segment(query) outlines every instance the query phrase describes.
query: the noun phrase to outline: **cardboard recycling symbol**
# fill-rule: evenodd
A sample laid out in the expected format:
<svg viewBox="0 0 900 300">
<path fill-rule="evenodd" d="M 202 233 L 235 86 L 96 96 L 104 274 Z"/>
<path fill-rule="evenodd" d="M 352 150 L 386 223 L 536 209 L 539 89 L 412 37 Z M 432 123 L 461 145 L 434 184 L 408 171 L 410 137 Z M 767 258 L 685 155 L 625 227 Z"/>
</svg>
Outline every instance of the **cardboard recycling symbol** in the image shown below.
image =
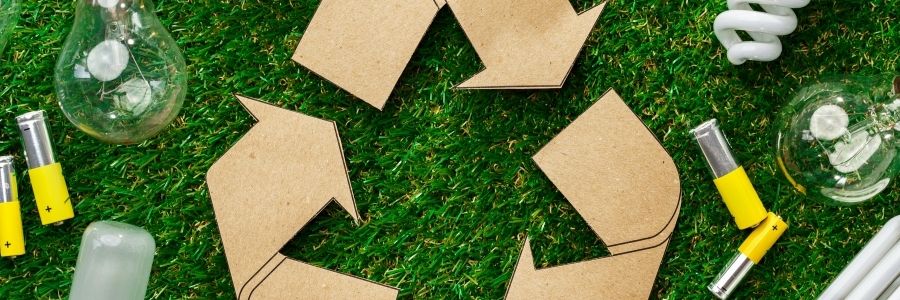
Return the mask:
<svg viewBox="0 0 900 300">
<path fill-rule="evenodd" d="M 671 235 L 675 227 L 681 202 L 679 175 L 671 158 L 655 138 L 614 91 L 609 91 L 532 158 L 607 246 L 612 256 L 543 269 L 535 268 L 529 241 L 526 239 L 506 295 L 507 299 L 646 299 L 649 295 Z M 284 256 L 278 252 L 330 202 L 335 201 L 352 215 L 355 221 L 359 219 L 348 177 L 340 139 L 335 124 L 239 96 L 239 100 L 259 122 L 210 168 L 206 178 L 236 293 L 239 299 L 396 299 L 398 289 L 310 265 Z"/>
<path fill-rule="evenodd" d="M 378 109 L 382 109 L 419 43 L 440 9 L 448 5 L 484 63 L 486 69 L 456 87 L 466 89 L 537 89 L 560 88 L 567 77 L 582 47 L 604 7 L 605 3 L 578 15 L 568 0 L 412 0 L 323 0 L 296 49 L 292 59 Z"/>
</svg>

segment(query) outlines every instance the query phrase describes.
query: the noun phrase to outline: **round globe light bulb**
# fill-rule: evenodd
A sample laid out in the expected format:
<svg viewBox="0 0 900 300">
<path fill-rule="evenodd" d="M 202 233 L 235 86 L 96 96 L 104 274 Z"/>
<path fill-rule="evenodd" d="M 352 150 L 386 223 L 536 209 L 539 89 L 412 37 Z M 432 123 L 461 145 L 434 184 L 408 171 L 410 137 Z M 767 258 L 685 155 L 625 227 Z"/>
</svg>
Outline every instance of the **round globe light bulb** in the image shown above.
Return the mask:
<svg viewBox="0 0 900 300">
<path fill-rule="evenodd" d="M 781 112 L 776 123 L 778 128 L 777 145 L 777 162 L 787 179 L 800 191 L 814 197 L 833 200 L 829 203 L 850 204 L 861 203 L 879 194 L 900 171 L 897 158 L 900 145 L 897 141 L 897 135 L 900 131 L 900 97 L 889 79 L 874 77 L 850 77 L 816 83 L 802 88 Z"/>
<path fill-rule="evenodd" d="M 110 143 L 127 144 L 140 142 L 157 134 L 173 120 L 181 109 L 187 88 L 187 76 L 185 63 L 181 53 L 175 42 L 153 13 L 154 7 L 150 0 L 78 0 L 73 28 L 64 45 L 55 69 L 55 87 L 60 105 L 67 118 L 81 130 L 96 138 Z"/>
</svg>

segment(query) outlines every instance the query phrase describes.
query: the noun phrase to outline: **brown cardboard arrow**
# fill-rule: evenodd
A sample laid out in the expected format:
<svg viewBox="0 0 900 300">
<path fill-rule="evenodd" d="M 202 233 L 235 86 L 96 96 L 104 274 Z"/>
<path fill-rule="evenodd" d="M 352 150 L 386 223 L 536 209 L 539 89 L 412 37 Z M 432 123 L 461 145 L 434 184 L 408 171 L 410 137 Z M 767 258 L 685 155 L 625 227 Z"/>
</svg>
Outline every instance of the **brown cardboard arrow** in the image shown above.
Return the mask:
<svg viewBox="0 0 900 300">
<path fill-rule="evenodd" d="M 373 106 L 382 109 L 419 43 L 440 9 L 448 3 L 487 68 L 456 88 L 468 89 L 531 89 L 560 88 L 570 72 L 575 60 L 604 7 L 605 3 L 578 15 L 568 0 L 449 0 L 323 0 L 294 52 L 293 60 Z"/>
<path fill-rule="evenodd" d="M 292 59 L 309 69 L 378 109 L 382 109 L 419 43 L 439 10 L 446 3 L 442 0 L 323 0 L 320 5 L 294 53 Z"/>
<path fill-rule="evenodd" d="M 533 157 L 534 161 L 569 201 L 608 248 L 613 256 L 538 270 L 534 266 L 530 243 L 527 239 L 507 292 L 507 299 L 548 299 L 555 298 L 578 299 L 644 299 L 648 298 L 670 237 L 675 227 L 681 200 L 679 175 L 673 161 L 657 140 L 612 89 L 564 130 Z"/>
<path fill-rule="evenodd" d="M 351 214 L 354 220 L 359 219 L 348 177 L 340 139 L 335 123 L 286 110 L 244 97 L 236 96 L 242 104 L 259 122 L 212 166 L 207 173 L 207 182 L 235 290 L 239 299 L 352 298 L 395 299 L 399 290 L 372 282 L 309 265 L 286 257 L 278 251 L 333 200 Z"/>
<path fill-rule="evenodd" d="M 591 9 L 582 14 L 577 14 L 568 0 L 531 0 L 527 1 L 515 0 L 447 0 L 448 4 L 485 65 L 486 69 L 456 87 L 466 89 L 527 89 L 560 88 L 567 77 L 581 49 L 604 7 L 605 3 Z"/>
</svg>

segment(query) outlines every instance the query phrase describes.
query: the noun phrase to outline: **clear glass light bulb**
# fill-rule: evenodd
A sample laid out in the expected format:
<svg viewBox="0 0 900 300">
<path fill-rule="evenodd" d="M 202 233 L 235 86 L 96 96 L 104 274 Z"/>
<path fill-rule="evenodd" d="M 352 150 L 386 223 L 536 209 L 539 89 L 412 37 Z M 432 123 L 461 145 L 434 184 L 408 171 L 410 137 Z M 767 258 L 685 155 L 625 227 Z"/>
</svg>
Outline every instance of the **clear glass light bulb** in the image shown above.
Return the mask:
<svg viewBox="0 0 900 300">
<path fill-rule="evenodd" d="M 2 53 L 8 41 L 18 19 L 18 5 L 17 0 L 0 0 L 0 53 Z"/>
<path fill-rule="evenodd" d="M 777 163 L 789 181 L 800 191 L 812 196 L 835 200 L 831 203 L 848 204 L 859 203 L 872 198 L 886 188 L 899 169 L 897 157 L 900 146 L 895 135 L 900 133 L 900 80 L 881 77 L 847 77 L 813 84 L 802 89 L 782 111 L 778 118 Z"/>
<path fill-rule="evenodd" d="M 78 0 L 73 28 L 65 43 L 55 69 L 55 80 L 56 92 L 63 111 L 69 120 L 84 132 L 106 142 L 124 144 L 137 143 L 155 135 L 177 116 L 185 97 L 187 77 L 184 59 L 175 42 L 153 13 L 154 7 L 150 0 Z"/>
</svg>

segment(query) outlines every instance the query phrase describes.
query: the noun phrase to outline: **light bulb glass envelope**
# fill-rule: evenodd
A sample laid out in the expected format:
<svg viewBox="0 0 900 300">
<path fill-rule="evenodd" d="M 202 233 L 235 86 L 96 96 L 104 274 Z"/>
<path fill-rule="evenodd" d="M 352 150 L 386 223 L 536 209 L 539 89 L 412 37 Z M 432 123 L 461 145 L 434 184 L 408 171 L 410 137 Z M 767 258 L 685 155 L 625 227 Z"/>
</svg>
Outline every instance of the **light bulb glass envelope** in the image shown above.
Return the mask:
<svg viewBox="0 0 900 300">
<path fill-rule="evenodd" d="M 8 41 L 18 19 L 18 5 L 17 0 L 0 0 L 0 53 L 2 53 Z"/>
<path fill-rule="evenodd" d="M 107 299 L 114 300 L 144 299 L 148 283 L 155 250 L 155 242 L 151 235 L 142 228 L 124 223 L 108 221 L 101 221 L 90 223 L 83 235 L 71 290 L 69 297 L 73 300 L 103 300 Z"/>
<path fill-rule="evenodd" d="M 776 123 L 778 128 L 776 157 L 778 166 L 797 190 L 814 197 L 835 200 L 828 203 L 853 204 L 870 199 L 885 189 L 898 171 L 897 155 L 898 151 L 897 133 L 900 133 L 900 98 L 892 86 L 892 77 L 860 77 L 856 76 L 819 82 L 802 88 L 781 112 Z"/>
<path fill-rule="evenodd" d="M 154 4 L 148 0 L 78 0 L 73 28 L 64 45 L 55 68 L 55 87 L 59 102 L 67 118 L 81 130 L 101 140 L 112 143 L 127 144 L 140 142 L 157 134 L 177 116 L 185 97 L 187 77 L 185 63 L 181 53 L 175 42 L 154 14 Z"/>
</svg>

